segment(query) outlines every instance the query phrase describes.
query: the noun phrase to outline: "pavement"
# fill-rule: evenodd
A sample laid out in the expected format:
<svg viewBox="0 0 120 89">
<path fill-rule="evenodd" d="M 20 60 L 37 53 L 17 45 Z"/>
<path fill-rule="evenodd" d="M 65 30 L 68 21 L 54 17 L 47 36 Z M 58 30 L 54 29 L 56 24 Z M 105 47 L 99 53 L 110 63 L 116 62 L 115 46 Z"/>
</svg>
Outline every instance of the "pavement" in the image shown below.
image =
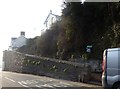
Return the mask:
<svg viewBox="0 0 120 89">
<path fill-rule="evenodd" d="M 16 73 L 14 72 L 1 71 L 0 74 L 0 88 L 5 89 L 15 89 L 13 88 L 18 89 L 16 88 L 23 89 L 102 89 L 102 87 L 98 85 L 88 84 L 83 83 L 75 82 L 64 80 L 56 79 L 48 77 L 43 76 L 39 76 L 27 74 Z"/>
</svg>

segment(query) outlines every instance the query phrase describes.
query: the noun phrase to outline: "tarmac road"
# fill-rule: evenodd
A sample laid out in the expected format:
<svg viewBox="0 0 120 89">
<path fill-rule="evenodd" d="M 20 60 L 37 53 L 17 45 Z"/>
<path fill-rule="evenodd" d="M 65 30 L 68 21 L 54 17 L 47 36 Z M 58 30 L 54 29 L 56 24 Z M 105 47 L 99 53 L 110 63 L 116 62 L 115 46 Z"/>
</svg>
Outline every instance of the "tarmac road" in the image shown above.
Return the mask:
<svg viewBox="0 0 120 89">
<path fill-rule="evenodd" d="M 102 87 L 97 85 L 88 84 L 76 82 L 69 81 L 57 79 L 47 77 L 43 76 L 39 76 L 27 74 L 16 73 L 12 72 L 1 71 L 0 74 L 0 85 L 1 83 L 0 87 L 2 87 L 2 89 L 18 89 L 16 88 L 23 89 L 102 89 Z"/>
</svg>

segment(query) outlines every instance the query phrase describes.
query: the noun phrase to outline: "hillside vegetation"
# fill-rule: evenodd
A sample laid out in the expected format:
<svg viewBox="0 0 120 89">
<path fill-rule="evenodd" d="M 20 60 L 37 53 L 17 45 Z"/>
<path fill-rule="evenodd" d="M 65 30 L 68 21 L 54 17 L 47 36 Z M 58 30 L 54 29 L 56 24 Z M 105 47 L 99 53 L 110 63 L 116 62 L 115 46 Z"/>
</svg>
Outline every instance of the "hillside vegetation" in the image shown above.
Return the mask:
<svg viewBox="0 0 120 89">
<path fill-rule="evenodd" d="M 102 59 L 102 54 L 104 49 L 114 47 L 119 47 L 120 45 L 120 4 L 118 3 L 88 3 L 86 2 L 83 4 L 77 2 L 77 3 L 64 2 L 63 5 L 61 20 L 61 21 L 54 23 L 49 30 L 48 30 L 43 34 L 40 36 L 38 36 L 33 39 L 29 39 L 27 45 L 22 47 L 18 49 L 18 51 L 34 55 L 49 57 L 51 57 L 69 61 L 70 58 L 79 58 L 81 57 L 89 59 L 90 58 L 98 59 L 98 60 Z M 89 45 L 93 45 L 91 53 L 87 53 L 86 50 L 86 46 Z"/>
</svg>

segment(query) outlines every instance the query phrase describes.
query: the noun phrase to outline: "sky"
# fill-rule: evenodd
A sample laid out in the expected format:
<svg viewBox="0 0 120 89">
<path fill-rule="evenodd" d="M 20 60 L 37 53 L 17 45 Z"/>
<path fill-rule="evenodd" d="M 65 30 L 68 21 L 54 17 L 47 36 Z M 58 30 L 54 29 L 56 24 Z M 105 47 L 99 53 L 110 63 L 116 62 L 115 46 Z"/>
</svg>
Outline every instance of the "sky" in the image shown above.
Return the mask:
<svg viewBox="0 0 120 89">
<path fill-rule="evenodd" d="M 2 63 L 2 53 L 3 51 L 8 49 L 8 46 L 10 46 L 11 38 L 12 37 L 19 37 L 20 35 L 20 31 L 25 31 L 26 37 L 29 38 L 34 38 L 36 36 L 40 36 L 42 28 L 43 30 L 44 28 L 44 24 L 43 24 L 46 18 L 50 11 L 51 9 L 53 14 L 61 15 L 61 9 L 62 1 L 64 0 L 0 0 L 0 42 L 1 40 L 0 47 L 0 63 Z"/>
</svg>

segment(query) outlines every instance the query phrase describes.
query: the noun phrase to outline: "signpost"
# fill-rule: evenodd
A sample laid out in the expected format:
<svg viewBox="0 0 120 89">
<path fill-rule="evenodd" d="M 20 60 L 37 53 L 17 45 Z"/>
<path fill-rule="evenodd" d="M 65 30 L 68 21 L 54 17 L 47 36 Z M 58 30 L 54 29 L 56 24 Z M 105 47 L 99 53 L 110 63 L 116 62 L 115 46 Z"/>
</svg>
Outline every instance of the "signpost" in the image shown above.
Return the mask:
<svg viewBox="0 0 120 89">
<path fill-rule="evenodd" d="M 91 53 L 91 50 L 93 46 L 91 45 L 87 45 L 86 50 L 86 52 Z"/>
</svg>

